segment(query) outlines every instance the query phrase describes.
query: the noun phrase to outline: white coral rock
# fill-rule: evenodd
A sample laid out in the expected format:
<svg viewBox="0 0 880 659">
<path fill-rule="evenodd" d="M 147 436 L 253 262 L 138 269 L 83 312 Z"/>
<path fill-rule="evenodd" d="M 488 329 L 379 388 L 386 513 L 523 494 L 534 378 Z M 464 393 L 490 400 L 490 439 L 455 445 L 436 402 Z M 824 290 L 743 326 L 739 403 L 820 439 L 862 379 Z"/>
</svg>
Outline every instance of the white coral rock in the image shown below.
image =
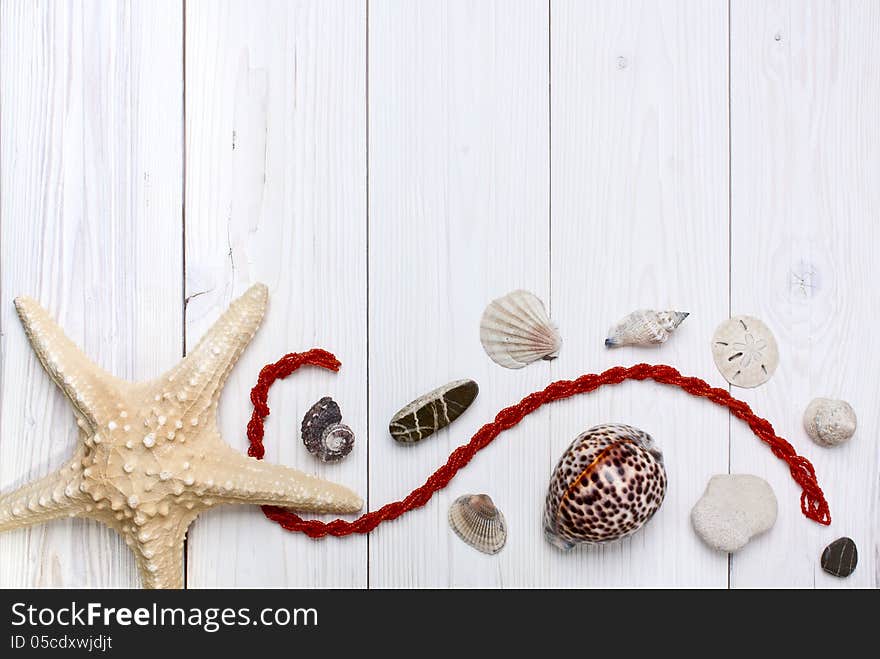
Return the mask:
<svg viewBox="0 0 880 659">
<path fill-rule="evenodd" d="M 703 495 L 691 511 L 691 519 L 694 530 L 706 544 L 716 550 L 732 553 L 741 549 L 755 536 L 767 531 L 774 525 L 777 515 L 777 501 L 773 490 L 766 481 L 756 476 L 740 474 L 734 475 L 722 474 L 711 478 Z"/>
</svg>

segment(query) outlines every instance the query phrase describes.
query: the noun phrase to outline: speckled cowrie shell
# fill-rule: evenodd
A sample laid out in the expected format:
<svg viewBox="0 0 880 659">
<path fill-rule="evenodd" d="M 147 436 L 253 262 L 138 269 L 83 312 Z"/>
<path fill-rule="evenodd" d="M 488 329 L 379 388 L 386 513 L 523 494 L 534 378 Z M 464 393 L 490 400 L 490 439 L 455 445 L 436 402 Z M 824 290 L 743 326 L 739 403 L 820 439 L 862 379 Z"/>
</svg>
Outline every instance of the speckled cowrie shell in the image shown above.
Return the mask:
<svg viewBox="0 0 880 659">
<path fill-rule="evenodd" d="M 578 544 L 600 544 L 620 539 L 637 531 L 657 512 L 665 497 L 667 479 L 661 453 L 649 435 L 638 429 L 623 424 L 607 424 L 593 427 L 577 437 L 562 456 L 551 478 L 545 505 L 544 524 L 545 537 L 551 544 L 566 550 Z"/>
</svg>

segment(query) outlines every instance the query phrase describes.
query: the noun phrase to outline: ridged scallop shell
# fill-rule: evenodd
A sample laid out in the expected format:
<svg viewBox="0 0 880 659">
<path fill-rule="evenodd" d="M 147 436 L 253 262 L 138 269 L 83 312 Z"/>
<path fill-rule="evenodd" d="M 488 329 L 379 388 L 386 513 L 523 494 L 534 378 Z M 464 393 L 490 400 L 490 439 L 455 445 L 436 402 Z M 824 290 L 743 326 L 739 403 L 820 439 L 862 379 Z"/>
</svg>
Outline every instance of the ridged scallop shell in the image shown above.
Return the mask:
<svg viewBox="0 0 880 659">
<path fill-rule="evenodd" d="M 464 542 L 483 553 L 496 554 L 502 549 L 506 542 L 507 536 L 507 528 L 505 518 L 489 496 L 485 494 L 469 494 L 457 498 L 450 507 L 448 517 L 451 528 Z"/>
<path fill-rule="evenodd" d="M 653 345 L 665 343 L 671 334 L 688 316 L 688 312 L 668 311 L 638 310 L 631 313 L 621 320 L 611 328 L 605 341 L 605 346 L 611 348 L 629 345 Z"/>
<path fill-rule="evenodd" d="M 633 427 L 619 424 L 607 424 L 593 427 L 577 437 L 561 457 L 550 480 L 544 515 L 544 535 L 551 544 L 566 550 L 578 544 L 600 544 L 620 539 L 639 530 L 658 510 L 665 496 L 667 479 L 661 453 L 649 435 Z"/>
<path fill-rule="evenodd" d="M 346 425 L 341 423 L 342 417 L 338 404 L 329 397 L 323 397 L 312 406 L 303 418 L 301 429 L 301 434 L 303 442 L 309 452 L 325 462 L 334 462 L 342 459 L 351 452 L 354 442 L 354 432 Z"/>
<path fill-rule="evenodd" d="M 550 319 L 542 301 L 532 293 L 524 290 L 516 290 L 490 303 L 485 310 L 481 319 L 480 336 L 483 347 L 493 361 L 506 368 L 518 369 L 540 359 L 549 360 L 557 357 L 562 341 L 557 328 Z"/>
</svg>

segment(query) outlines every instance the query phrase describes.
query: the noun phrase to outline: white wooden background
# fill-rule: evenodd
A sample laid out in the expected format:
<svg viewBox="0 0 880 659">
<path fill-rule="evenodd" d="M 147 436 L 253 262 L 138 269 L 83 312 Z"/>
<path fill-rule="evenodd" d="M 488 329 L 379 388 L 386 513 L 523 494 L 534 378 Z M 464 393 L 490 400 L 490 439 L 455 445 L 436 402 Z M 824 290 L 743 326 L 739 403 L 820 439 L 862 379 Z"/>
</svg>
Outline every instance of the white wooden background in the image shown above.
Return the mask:
<svg viewBox="0 0 880 659">
<path fill-rule="evenodd" d="M 639 361 L 666 362 L 723 386 L 708 349 L 712 330 L 731 313 L 753 313 L 769 323 L 781 344 L 782 362 L 773 380 L 755 391 L 735 390 L 814 462 L 835 519 L 830 529 L 804 519 L 787 468 L 725 411 L 653 384 L 632 383 L 543 409 L 500 438 L 426 507 L 363 537 L 315 541 L 279 530 L 253 508 L 226 508 L 203 515 L 190 530 L 187 561 L 188 586 L 345 587 L 547 586 L 870 587 L 880 586 L 880 405 L 877 251 L 880 239 L 880 6 L 874 0 L 692 0 L 625 2 L 591 0 L 133 1 L 2 0 L 0 16 L 0 489 L 12 488 L 59 465 L 76 441 L 72 413 L 27 346 L 11 302 L 18 293 L 37 296 L 98 363 L 123 377 L 145 379 L 175 362 L 236 295 L 256 280 L 268 283 L 272 294 L 266 323 L 234 372 L 221 402 L 221 425 L 229 442 L 244 451 L 249 389 L 261 365 L 288 351 L 324 346 L 344 361 L 340 375 L 303 372 L 272 389 L 267 457 L 348 484 L 364 494 L 371 508 L 405 495 L 501 408 L 554 379 Z M 579 431 L 604 420 L 633 423 L 654 435 L 665 451 L 671 487 L 662 510 L 641 533 L 617 545 L 563 555 L 542 540 L 540 516 L 546 482 L 558 456 Z M 137 586 L 133 560 L 119 538 L 96 523 L 73 520 L 0 535 L 0 586 Z M 688 513 L 711 475 L 730 471 L 758 474 L 772 483 L 781 507 L 775 528 L 730 559 L 705 548 L 690 529 Z M 547 300 L 566 340 L 560 359 L 509 372 L 488 361 L 478 341 L 478 322 L 485 302 L 520 286 Z M 398 447 L 386 433 L 389 416 L 414 396 L 459 376 L 476 378 L 482 390 L 472 409 L 449 430 L 414 448 Z M 485 557 L 462 544 L 446 527 L 447 504 L 465 492 L 488 492 L 507 515 L 511 540 L 499 556 Z M 297 430 L 304 410 L 324 393 L 335 396 L 359 441 L 342 465 L 319 466 L 301 447 Z M 606 351 L 601 342 L 611 321 L 640 306 L 689 310 L 691 316 L 663 349 Z M 848 446 L 830 451 L 813 446 L 801 428 L 801 411 L 816 394 L 846 398 L 859 413 L 860 432 Z M 843 534 L 857 540 L 861 564 L 849 580 L 822 573 L 817 559 L 825 544 Z"/>
</svg>

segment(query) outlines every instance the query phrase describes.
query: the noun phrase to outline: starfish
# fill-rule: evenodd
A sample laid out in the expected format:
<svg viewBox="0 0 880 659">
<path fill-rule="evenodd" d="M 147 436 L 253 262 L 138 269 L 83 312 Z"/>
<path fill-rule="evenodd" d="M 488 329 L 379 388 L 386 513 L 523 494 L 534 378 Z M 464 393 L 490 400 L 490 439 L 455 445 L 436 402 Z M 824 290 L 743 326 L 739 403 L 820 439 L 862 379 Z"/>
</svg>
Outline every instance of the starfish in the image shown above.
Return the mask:
<svg viewBox="0 0 880 659">
<path fill-rule="evenodd" d="M 73 405 L 80 439 L 71 459 L 55 472 L 0 497 L 0 531 L 24 527 L 63 517 L 94 518 L 115 530 L 133 550 L 144 588 L 181 588 L 183 584 L 183 544 L 188 527 L 201 512 L 220 504 L 265 504 L 312 512 L 352 513 L 361 510 L 363 500 L 351 490 L 287 467 L 270 464 L 242 455 L 221 439 L 216 412 L 221 390 L 233 366 L 254 335 L 264 315 L 268 294 L 266 286 L 257 283 L 235 302 L 182 361 L 160 378 L 142 383 L 127 382 L 108 374 L 85 356 L 38 303 L 26 297 L 14 301 L 25 332 L 41 364 Z"/>
</svg>

